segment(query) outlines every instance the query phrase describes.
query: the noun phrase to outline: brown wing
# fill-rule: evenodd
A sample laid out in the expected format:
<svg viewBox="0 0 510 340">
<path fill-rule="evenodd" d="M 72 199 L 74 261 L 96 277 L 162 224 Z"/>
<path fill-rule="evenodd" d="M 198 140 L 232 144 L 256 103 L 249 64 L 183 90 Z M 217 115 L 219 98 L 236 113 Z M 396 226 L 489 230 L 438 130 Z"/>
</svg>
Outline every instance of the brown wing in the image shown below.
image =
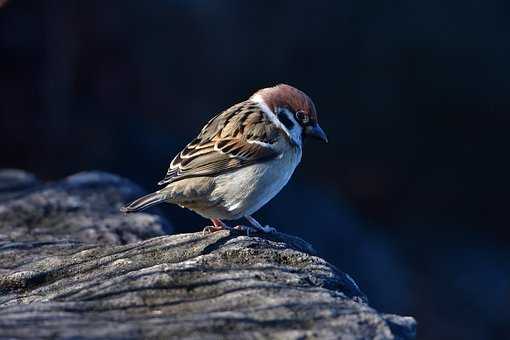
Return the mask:
<svg viewBox="0 0 510 340">
<path fill-rule="evenodd" d="M 246 101 L 230 108 L 211 119 L 202 130 L 200 134 L 179 153 L 172 161 L 164 179 L 157 184 L 162 185 L 190 177 L 213 176 L 240 168 L 254 163 L 271 159 L 278 156 L 279 152 L 274 150 L 273 145 L 280 133 L 278 129 L 268 121 L 256 103 Z"/>
</svg>

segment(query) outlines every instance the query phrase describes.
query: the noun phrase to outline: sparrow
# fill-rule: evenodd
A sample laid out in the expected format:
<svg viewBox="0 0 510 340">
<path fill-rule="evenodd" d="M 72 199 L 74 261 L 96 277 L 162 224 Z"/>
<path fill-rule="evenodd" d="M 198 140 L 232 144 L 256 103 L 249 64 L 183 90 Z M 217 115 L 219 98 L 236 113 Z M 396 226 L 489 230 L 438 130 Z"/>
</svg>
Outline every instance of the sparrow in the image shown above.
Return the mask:
<svg viewBox="0 0 510 340">
<path fill-rule="evenodd" d="M 258 90 L 250 98 L 231 107 L 215 116 L 207 122 L 198 135 L 179 153 L 174 157 L 164 178 L 158 183 L 162 189 L 137 199 L 120 210 L 126 213 L 136 212 L 163 202 L 172 203 L 187 208 L 212 221 L 213 225 L 203 229 L 209 232 L 232 228 L 222 221 L 246 218 L 253 227 L 237 226 L 267 233 L 274 232 L 274 228 L 261 224 L 251 216 L 274 197 L 287 183 L 301 160 L 304 137 L 311 137 L 327 142 L 327 136 L 318 123 L 316 108 L 309 96 L 296 88 L 285 84 L 280 84 L 275 86 Z"/>
</svg>

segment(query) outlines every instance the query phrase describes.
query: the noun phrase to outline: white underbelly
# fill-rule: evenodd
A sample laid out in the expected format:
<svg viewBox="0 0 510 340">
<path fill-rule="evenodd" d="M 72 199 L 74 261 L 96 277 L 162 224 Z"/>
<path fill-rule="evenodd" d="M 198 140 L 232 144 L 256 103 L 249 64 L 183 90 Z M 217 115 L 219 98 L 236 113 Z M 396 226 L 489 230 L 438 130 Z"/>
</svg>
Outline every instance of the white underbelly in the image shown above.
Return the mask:
<svg viewBox="0 0 510 340">
<path fill-rule="evenodd" d="M 276 195 L 287 183 L 301 159 L 301 150 L 298 149 L 293 152 L 289 152 L 284 156 L 264 163 L 251 165 L 232 172 L 221 175 L 215 180 L 215 188 L 211 195 L 213 199 L 220 197 L 224 211 L 228 211 L 228 216 L 218 216 L 219 218 L 228 219 L 237 219 L 247 215 L 251 215 L 258 210 Z"/>
</svg>

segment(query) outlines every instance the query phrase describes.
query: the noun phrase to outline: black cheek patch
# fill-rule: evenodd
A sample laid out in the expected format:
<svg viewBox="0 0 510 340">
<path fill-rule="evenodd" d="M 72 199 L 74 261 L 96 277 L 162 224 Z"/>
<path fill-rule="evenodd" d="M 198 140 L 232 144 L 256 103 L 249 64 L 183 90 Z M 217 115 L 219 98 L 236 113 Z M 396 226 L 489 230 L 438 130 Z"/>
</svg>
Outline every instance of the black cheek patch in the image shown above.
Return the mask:
<svg viewBox="0 0 510 340">
<path fill-rule="evenodd" d="M 294 124 L 287 115 L 284 111 L 280 111 L 277 116 L 280 122 L 289 130 L 291 130 L 294 125 Z"/>
</svg>

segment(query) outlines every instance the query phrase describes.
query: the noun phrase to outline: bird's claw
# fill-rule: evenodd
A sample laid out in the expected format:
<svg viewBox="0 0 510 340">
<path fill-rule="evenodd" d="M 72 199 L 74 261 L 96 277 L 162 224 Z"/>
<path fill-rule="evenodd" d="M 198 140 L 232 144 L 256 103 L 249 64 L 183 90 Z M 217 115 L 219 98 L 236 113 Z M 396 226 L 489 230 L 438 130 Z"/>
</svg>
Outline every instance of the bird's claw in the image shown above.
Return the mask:
<svg viewBox="0 0 510 340">
<path fill-rule="evenodd" d="M 263 233 L 272 233 L 276 232 L 276 229 L 267 225 L 266 226 L 262 226 L 261 228 L 253 226 L 253 227 L 242 225 L 237 225 L 234 229 L 242 231 L 246 231 L 248 237 L 249 235 L 250 237 L 250 233 L 262 232 Z"/>
<path fill-rule="evenodd" d="M 204 235 L 215 232 L 222 230 L 225 230 L 225 228 L 213 226 L 206 226 L 202 231 Z"/>
<path fill-rule="evenodd" d="M 250 233 L 254 233 L 258 231 L 256 228 L 243 225 L 238 225 L 233 228 L 236 230 L 241 231 L 245 231 L 248 237 L 249 235 L 250 237 Z"/>
<path fill-rule="evenodd" d="M 264 225 L 266 226 L 263 226 L 261 230 L 265 233 L 275 233 L 276 231 L 276 229 L 268 225 Z"/>
</svg>

